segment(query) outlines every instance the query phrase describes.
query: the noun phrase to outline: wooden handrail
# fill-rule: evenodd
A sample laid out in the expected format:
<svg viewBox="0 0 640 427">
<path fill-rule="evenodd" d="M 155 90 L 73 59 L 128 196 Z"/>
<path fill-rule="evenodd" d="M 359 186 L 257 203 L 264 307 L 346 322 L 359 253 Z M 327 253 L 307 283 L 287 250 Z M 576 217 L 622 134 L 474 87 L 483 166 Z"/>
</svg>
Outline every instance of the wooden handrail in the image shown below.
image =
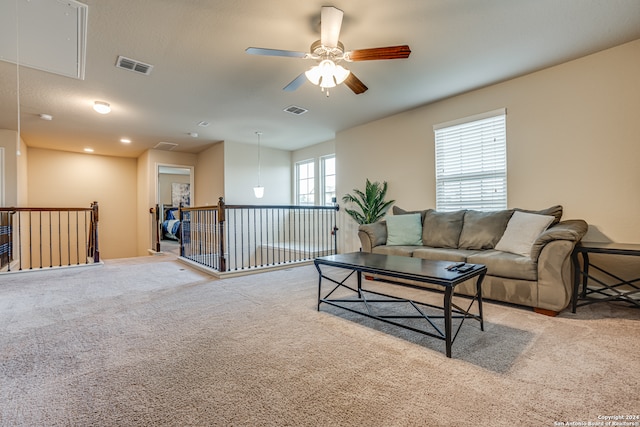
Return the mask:
<svg viewBox="0 0 640 427">
<path fill-rule="evenodd" d="M 54 208 L 32 207 L 26 207 L 22 208 L 14 207 L 0 207 L 0 212 L 4 211 L 7 212 L 19 212 L 23 211 L 44 212 L 56 212 L 61 211 L 65 212 L 68 211 L 72 212 L 77 211 L 93 211 L 93 206 L 88 208 Z"/>
<path fill-rule="evenodd" d="M 20 271 L 26 264 L 26 269 L 59 267 L 78 264 L 100 263 L 100 255 L 98 235 L 99 212 L 98 202 L 94 201 L 88 208 L 68 207 L 0 207 L 0 211 L 3 215 L 2 232 L 9 237 L 1 239 L 8 248 L 2 248 L 3 253 L 7 250 L 9 259 L 2 262 L 10 271 L 14 255 Z M 66 220 L 66 226 L 61 228 L 63 216 Z M 64 249 L 66 248 L 67 260 L 63 260 Z"/>
<path fill-rule="evenodd" d="M 283 263 L 301 261 L 322 254 L 337 253 L 337 229 L 335 219 L 340 206 L 260 205 L 227 205 L 221 196 L 216 206 L 179 207 L 179 217 L 182 224 L 182 232 L 180 238 L 180 255 L 211 267 L 220 272 L 261 267 Z M 332 216 L 325 216 L 323 212 L 330 212 Z M 262 250 L 266 254 L 263 259 Z M 243 220 L 246 212 L 246 222 Z"/>
</svg>

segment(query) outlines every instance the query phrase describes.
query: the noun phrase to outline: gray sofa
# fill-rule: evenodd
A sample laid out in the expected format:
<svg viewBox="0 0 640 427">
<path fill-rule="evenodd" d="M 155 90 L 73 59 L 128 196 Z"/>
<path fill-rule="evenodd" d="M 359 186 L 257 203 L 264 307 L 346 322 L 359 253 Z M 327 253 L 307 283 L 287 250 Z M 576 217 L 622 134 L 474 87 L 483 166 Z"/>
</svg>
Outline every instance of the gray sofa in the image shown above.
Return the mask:
<svg viewBox="0 0 640 427">
<path fill-rule="evenodd" d="M 483 283 L 483 298 L 532 307 L 538 312 L 553 316 L 569 305 L 572 292 L 571 252 L 587 231 L 587 223 L 582 220 L 562 220 L 562 206 L 556 206 L 540 211 L 513 209 L 491 212 L 464 210 L 453 212 L 439 212 L 431 209 L 409 212 L 394 206 L 392 216 L 373 224 L 361 225 L 358 232 L 362 251 L 383 254 L 407 256 L 433 260 L 486 264 L 488 271 Z M 405 222 L 417 220 L 423 234 L 407 244 L 397 237 L 398 220 Z M 474 282 L 469 281 L 456 288 L 456 292 L 474 295 Z M 517 249 L 511 249 L 513 238 L 523 240 L 518 235 L 528 230 L 530 236 L 524 246 L 518 240 Z M 540 224 L 540 232 L 526 224 L 530 221 L 548 221 L 550 225 Z M 405 218 L 397 218 L 398 215 L 412 215 Z M 387 242 L 388 237 L 393 237 L 394 242 Z"/>
</svg>

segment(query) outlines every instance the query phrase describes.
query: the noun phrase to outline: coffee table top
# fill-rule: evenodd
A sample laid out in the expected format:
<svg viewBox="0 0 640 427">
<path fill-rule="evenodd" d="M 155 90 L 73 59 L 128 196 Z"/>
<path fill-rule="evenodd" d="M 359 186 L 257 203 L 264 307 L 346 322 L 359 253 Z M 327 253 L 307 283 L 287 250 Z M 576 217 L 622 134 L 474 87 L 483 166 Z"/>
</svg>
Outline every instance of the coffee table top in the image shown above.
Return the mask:
<svg viewBox="0 0 640 427">
<path fill-rule="evenodd" d="M 314 263 L 356 270 L 367 273 L 376 274 L 381 274 L 393 277 L 446 286 L 454 286 L 487 271 L 486 266 L 479 264 L 473 264 L 474 268 L 466 272 L 449 271 L 445 268 L 456 262 L 446 261 L 435 261 L 403 256 L 377 254 L 362 252 L 349 253 L 333 255 L 315 258 Z"/>
</svg>

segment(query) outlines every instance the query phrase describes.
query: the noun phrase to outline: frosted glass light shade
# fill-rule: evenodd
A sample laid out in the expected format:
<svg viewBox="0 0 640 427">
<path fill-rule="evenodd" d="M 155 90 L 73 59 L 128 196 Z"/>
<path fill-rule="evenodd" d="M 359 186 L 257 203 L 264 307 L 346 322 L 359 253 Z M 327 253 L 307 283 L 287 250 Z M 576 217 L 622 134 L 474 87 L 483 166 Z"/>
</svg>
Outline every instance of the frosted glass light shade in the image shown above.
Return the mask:
<svg viewBox="0 0 640 427">
<path fill-rule="evenodd" d="M 263 197 L 264 195 L 264 187 L 263 187 L 259 185 L 253 188 L 255 197 L 259 199 Z"/>
<path fill-rule="evenodd" d="M 334 72 L 334 76 L 336 83 L 336 84 L 340 84 L 344 82 L 351 72 L 338 64 Z"/>
<path fill-rule="evenodd" d="M 321 76 L 319 67 L 317 66 L 313 66 L 312 68 L 305 72 L 305 74 L 308 80 L 315 85 L 318 85 L 320 81 Z"/>
<path fill-rule="evenodd" d="M 343 83 L 345 79 L 349 76 L 350 71 L 339 65 L 337 65 L 332 61 L 327 59 L 320 62 L 320 64 L 311 68 L 311 69 L 305 72 L 306 77 L 310 82 L 323 88 L 332 88 L 339 84 Z"/>
<path fill-rule="evenodd" d="M 99 101 L 95 101 L 93 107 L 93 109 L 97 112 L 101 114 L 108 114 L 111 110 L 110 106 L 107 102 Z"/>
</svg>

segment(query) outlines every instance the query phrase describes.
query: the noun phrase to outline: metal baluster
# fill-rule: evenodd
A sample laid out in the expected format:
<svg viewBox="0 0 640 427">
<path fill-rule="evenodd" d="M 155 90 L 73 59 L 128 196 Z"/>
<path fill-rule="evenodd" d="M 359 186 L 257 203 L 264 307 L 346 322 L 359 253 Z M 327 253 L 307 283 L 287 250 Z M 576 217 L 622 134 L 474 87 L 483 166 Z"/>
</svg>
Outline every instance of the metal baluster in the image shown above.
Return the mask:
<svg viewBox="0 0 640 427">
<path fill-rule="evenodd" d="M 59 259 L 59 263 L 61 267 L 63 265 L 62 256 L 62 238 L 61 219 L 62 211 L 58 212 L 58 243 Z"/>
<path fill-rule="evenodd" d="M 78 266 L 80 262 L 79 247 L 79 220 L 78 213 L 76 210 L 76 216 L 75 220 L 76 226 L 76 263 Z"/>
</svg>

